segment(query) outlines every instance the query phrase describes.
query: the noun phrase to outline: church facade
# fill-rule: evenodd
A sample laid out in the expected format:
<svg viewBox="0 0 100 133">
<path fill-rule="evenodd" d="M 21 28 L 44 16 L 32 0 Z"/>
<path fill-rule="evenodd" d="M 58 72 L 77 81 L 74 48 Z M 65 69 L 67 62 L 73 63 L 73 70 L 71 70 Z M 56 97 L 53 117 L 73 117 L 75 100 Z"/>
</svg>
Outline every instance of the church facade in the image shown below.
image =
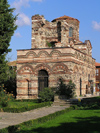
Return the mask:
<svg viewBox="0 0 100 133">
<path fill-rule="evenodd" d="M 44 16 L 39 15 L 36 15 L 32 16 L 32 38 L 31 49 L 17 50 L 17 99 L 33 99 L 38 98 L 38 93 L 45 87 L 56 87 L 58 82 L 59 78 L 62 78 L 66 84 L 71 80 L 76 84 L 76 94 L 77 96 L 82 95 L 84 95 L 88 93 L 93 93 L 93 85 L 95 82 L 95 60 L 92 56 L 92 46 L 90 41 L 86 40 L 85 42 L 81 42 L 79 39 L 79 20 L 76 19 L 71 17 L 65 16 L 60 17 L 53 20 L 53 21 L 49 22 L 45 20 Z"/>
</svg>

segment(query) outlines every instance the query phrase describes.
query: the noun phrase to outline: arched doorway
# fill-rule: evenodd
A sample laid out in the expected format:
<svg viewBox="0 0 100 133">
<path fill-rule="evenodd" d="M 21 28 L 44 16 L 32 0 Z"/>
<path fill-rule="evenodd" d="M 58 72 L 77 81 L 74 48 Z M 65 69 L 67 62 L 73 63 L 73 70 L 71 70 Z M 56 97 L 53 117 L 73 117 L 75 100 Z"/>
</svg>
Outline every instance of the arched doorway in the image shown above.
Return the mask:
<svg viewBox="0 0 100 133">
<path fill-rule="evenodd" d="M 40 70 L 38 73 L 38 90 L 39 92 L 43 90 L 43 88 L 48 87 L 48 76 L 49 76 L 47 71 L 45 70 Z"/>
</svg>

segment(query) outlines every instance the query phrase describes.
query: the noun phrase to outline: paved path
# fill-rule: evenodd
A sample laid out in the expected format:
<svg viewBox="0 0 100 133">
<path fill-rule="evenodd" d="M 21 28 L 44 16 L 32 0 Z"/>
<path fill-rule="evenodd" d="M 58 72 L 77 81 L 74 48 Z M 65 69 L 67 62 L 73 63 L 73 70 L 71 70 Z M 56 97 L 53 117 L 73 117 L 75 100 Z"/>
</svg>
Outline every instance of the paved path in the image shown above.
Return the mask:
<svg viewBox="0 0 100 133">
<path fill-rule="evenodd" d="M 13 125 L 14 125 L 30 120 L 35 119 L 48 115 L 57 111 L 58 111 L 62 110 L 66 108 L 65 106 L 53 106 L 49 107 L 45 107 L 38 109 L 33 110 L 21 113 L 14 113 L 0 112 L 0 129 Z"/>
</svg>

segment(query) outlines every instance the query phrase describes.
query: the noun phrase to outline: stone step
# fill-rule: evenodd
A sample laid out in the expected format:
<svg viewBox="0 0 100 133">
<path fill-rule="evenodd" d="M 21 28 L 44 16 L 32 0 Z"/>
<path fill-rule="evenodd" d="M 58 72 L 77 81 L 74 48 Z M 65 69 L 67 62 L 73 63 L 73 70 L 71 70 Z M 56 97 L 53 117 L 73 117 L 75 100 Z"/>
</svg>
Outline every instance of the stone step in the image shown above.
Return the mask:
<svg viewBox="0 0 100 133">
<path fill-rule="evenodd" d="M 65 106 L 70 107 L 70 104 L 67 104 L 62 102 L 58 103 L 60 102 L 55 102 L 51 105 L 54 106 Z"/>
<path fill-rule="evenodd" d="M 62 101 L 53 101 L 56 102 L 69 104 L 72 102 L 66 101 L 60 100 Z"/>
<path fill-rule="evenodd" d="M 56 106 L 61 105 L 66 106 L 64 105 L 68 106 L 67 105 L 69 106 L 78 104 L 78 100 L 73 99 L 75 100 L 71 99 L 56 99 L 53 104 L 54 105 Z"/>
</svg>

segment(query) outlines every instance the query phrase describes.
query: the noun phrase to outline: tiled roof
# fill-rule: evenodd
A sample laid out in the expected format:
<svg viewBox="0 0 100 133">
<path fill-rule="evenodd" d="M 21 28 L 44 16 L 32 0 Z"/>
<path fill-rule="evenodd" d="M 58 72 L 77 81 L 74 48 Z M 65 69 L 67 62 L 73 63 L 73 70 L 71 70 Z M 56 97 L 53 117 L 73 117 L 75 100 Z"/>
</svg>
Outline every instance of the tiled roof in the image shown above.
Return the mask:
<svg viewBox="0 0 100 133">
<path fill-rule="evenodd" d="M 95 61 L 95 66 L 100 66 L 100 63 L 96 62 Z"/>
<path fill-rule="evenodd" d="M 12 66 L 16 66 L 17 61 L 12 61 L 7 63 L 9 64 L 7 65 Z"/>
<path fill-rule="evenodd" d="M 52 21 L 52 22 L 58 20 L 67 20 L 65 19 L 72 20 L 77 20 L 79 23 L 79 20 L 65 15 L 64 16 L 57 18 L 53 20 Z"/>
</svg>

